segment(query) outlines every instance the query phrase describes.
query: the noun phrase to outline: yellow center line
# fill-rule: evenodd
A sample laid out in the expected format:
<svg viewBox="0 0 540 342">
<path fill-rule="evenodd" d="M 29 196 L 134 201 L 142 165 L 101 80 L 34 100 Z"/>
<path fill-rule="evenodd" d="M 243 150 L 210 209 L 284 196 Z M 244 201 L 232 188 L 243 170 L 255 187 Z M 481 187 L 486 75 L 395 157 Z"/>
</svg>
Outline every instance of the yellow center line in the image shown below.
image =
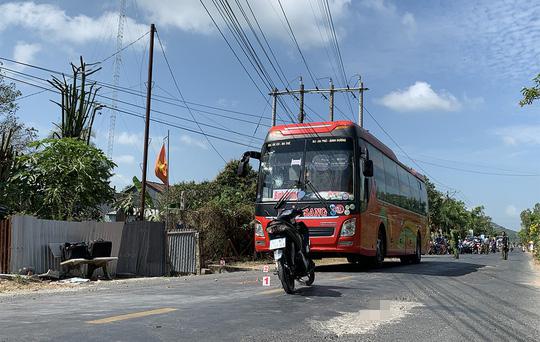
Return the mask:
<svg viewBox="0 0 540 342">
<path fill-rule="evenodd" d="M 104 324 L 131 319 L 161 314 L 172 312 L 178 310 L 173 308 L 162 308 L 158 309 L 133 313 L 115 316 L 110 317 L 96 320 L 88 321 L 85 323 L 94 324 Z"/>
<path fill-rule="evenodd" d="M 272 294 L 277 293 L 284 292 L 284 290 L 280 288 L 276 288 L 278 289 L 273 289 L 260 292 L 259 294 L 265 295 L 268 294 Z"/>
</svg>

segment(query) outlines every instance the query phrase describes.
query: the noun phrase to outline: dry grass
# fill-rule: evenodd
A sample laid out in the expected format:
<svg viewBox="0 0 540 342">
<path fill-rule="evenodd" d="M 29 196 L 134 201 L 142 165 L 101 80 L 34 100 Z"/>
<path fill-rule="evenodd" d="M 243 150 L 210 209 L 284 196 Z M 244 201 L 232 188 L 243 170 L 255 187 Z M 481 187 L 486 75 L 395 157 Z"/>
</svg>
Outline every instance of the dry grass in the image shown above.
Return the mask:
<svg viewBox="0 0 540 342">
<path fill-rule="evenodd" d="M 64 289 L 72 287 L 70 284 L 65 284 L 54 282 L 43 282 L 29 281 L 23 278 L 15 278 L 15 280 L 6 280 L 0 279 L 0 295 L 7 294 L 18 294 L 33 293 L 38 292 Z"/>
</svg>

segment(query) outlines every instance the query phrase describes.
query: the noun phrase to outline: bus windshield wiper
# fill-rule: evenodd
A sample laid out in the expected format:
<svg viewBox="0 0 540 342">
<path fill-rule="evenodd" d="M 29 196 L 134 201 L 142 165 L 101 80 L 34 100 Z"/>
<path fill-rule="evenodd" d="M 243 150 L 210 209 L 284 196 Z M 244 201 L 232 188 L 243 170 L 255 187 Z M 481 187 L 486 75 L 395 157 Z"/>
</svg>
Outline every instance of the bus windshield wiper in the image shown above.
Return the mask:
<svg viewBox="0 0 540 342">
<path fill-rule="evenodd" d="M 311 181 L 307 180 L 305 180 L 305 185 L 310 188 L 310 189 L 314 194 L 315 196 L 327 210 L 329 213 L 331 210 L 327 201 L 321 196 L 319 192 L 316 188 L 312 183 Z"/>
<path fill-rule="evenodd" d="M 274 209 L 279 209 L 285 202 L 289 196 L 292 191 L 299 188 L 300 186 L 300 181 L 295 181 L 291 186 L 291 187 L 287 189 L 285 193 L 281 196 L 279 200 L 274 207 Z"/>
</svg>

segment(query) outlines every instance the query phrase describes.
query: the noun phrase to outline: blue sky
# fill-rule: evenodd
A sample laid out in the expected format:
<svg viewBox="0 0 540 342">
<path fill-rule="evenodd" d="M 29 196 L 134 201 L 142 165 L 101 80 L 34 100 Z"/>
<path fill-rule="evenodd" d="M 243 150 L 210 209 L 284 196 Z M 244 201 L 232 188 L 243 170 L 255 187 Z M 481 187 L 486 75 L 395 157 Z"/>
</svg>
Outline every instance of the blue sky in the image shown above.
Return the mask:
<svg viewBox="0 0 540 342">
<path fill-rule="evenodd" d="M 442 191 L 453 193 L 470 207 L 483 204 L 496 223 L 515 229 L 519 228 L 519 212 L 539 201 L 540 175 L 540 119 L 537 105 L 519 108 L 520 91 L 539 71 L 540 5 L 525 1 L 430 1 L 334 0 L 329 2 L 348 80 L 351 86 L 356 83 L 356 74 L 361 74 L 368 88 L 365 106 L 391 137 L 386 134 L 368 114 L 364 125 L 397 153 L 401 160 L 431 177 Z M 201 126 L 205 133 L 259 147 L 268 127 L 261 126 L 254 135 L 256 125 L 201 112 L 197 109 L 254 122 L 270 123 L 270 109 L 215 28 L 198 0 L 128 0 L 123 44 L 134 41 L 146 32 L 150 23 L 155 23 L 178 84 L 187 101 L 249 114 L 245 115 L 190 105 L 199 123 L 229 130 Z M 83 55 L 87 62 L 101 61 L 115 52 L 119 1 L 90 2 L 86 1 L 0 1 L 0 56 L 68 73 L 70 62 Z M 298 42 L 318 85 L 326 87 L 330 76 L 336 85 L 342 86 L 326 33 L 319 0 L 281 0 Z M 202 135 L 170 127 L 171 133 L 171 175 L 173 181 L 212 179 L 225 163 Z M 298 76 L 303 76 L 307 88 L 314 85 L 288 32 L 277 0 L 251 1 L 251 6 L 291 87 L 298 86 Z M 117 187 L 125 186 L 133 175 L 141 176 L 143 119 L 119 114 L 116 123 L 113 158 L 118 165 L 113 182 Z M 19 116 L 46 136 L 59 118 L 59 109 L 48 100 L 56 98 L 54 93 L 44 92 L 20 100 Z M 148 35 L 122 52 L 120 86 L 145 93 Z M 154 73 L 154 95 L 171 98 L 168 102 L 179 104 L 179 96 L 160 49 L 156 41 Z M 156 118 L 199 131 L 187 109 L 154 100 L 154 109 L 186 120 L 153 113 Z M 95 122 L 96 146 L 107 150 L 109 111 L 105 109 Z M 239 157 L 247 147 L 220 140 L 210 139 L 225 160 Z M 119 92 L 120 108 L 142 115 L 145 98 Z M 152 122 L 150 160 L 152 166 L 168 127 Z M 335 112 L 339 119 L 356 118 L 356 99 L 350 98 L 353 114 L 345 97 L 338 96 L 336 104 L 345 113 Z M 308 96 L 305 102 L 322 117 L 327 118 L 327 103 L 318 96 Z M 4 68 L 49 79 L 49 72 L 4 62 Z M 112 84 L 114 57 L 101 64 L 102 69 L 94 78 Z M 40 85 L 39 80 L 7 70 L 5 75 Z M 40 89 L 17 82 L 24 96 L 34 93 Z M 267 90 L 244 59 L 259 88 Z M 223 28 L 211 1 L 204 1 Z M 112 90 L 103 88 L 101 94 L 110 98 Z M 283 87 L 276 74 L 271 74 L 279 88 Z M 310 119 L 321 120 L 309 110 Z M 110 104 L 110 99 L 100 98 L 103 103 Z M 225 33 L 235 48 L 233 37 Z M 297 108 L 291 99 L 288 107 Z"/>
</svg>

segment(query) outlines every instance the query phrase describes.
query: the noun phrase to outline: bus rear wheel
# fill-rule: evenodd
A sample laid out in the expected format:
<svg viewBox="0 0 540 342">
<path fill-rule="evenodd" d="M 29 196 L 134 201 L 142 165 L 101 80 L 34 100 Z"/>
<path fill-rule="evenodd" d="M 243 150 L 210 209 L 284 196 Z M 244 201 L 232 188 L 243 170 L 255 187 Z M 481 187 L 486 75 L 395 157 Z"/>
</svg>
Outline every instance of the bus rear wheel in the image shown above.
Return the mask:
<svg viewBox="0 0 540 342">
<path fill-rule="evenodd" d="M 415 264 L 419 264 L 421 261 L 421 238 L 419 234 L 417 235 L 416 244 L 415 253 L 411 258 L 411 263 Z"/>
<path fill-rule="evenodd" d="M 376 244 L 376 253 L 374 258 L 373 259 L 373 266 L 379 268 L 377 267 L 381 267 L 384 261 L 385 253 L 385 240 L 386 242 L 385 234 L 383 230 L 379 230 L 379 232 Z"/>
</svg>

